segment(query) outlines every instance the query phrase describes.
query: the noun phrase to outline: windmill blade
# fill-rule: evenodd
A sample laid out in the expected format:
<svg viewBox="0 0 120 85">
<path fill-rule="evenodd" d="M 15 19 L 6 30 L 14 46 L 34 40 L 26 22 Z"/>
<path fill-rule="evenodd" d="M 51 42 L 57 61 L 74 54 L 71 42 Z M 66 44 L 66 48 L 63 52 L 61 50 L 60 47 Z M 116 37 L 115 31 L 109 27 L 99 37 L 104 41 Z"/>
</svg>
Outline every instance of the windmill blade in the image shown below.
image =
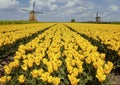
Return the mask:
<svg viewBox="0 0 120 85">
<path fill-rule="evenodd" d="M 50 15 L 57 13 L 55 12 L 45 12 L 42 14 L 47 15 L 52 14 Z"/>
<path fill-rule="evenodd" d="M 97 11 L 96 17 L 100 17 L 99 16 Z"/>
<path fill-rule="evenodd" d="M 32 10 L 22 9 L 22 11 L 30 11 Z"/>
<path fill-rule="evenodd" d="M 33 3 L 33 12 L 35 9 L 35 0 Z"/>
<path fill-rule="evenodd" d="M 42 12 L 35 11 L 35 13 L 40 14 L 45 14 Z"/>
</svg>

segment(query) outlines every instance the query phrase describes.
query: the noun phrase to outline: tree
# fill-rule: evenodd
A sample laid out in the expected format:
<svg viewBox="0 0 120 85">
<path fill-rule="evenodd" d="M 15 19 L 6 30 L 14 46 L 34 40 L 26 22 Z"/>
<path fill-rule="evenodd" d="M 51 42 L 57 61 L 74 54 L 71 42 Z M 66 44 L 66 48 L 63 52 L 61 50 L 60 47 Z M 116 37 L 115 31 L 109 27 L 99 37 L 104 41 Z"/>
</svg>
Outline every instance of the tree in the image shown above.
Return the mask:
<svg viewBox="0 0 120 85">
<path fill-rule="evenodd" d="M 75 19 L 72 19 L 71 22 L 75 22 Z"/>
</svg>

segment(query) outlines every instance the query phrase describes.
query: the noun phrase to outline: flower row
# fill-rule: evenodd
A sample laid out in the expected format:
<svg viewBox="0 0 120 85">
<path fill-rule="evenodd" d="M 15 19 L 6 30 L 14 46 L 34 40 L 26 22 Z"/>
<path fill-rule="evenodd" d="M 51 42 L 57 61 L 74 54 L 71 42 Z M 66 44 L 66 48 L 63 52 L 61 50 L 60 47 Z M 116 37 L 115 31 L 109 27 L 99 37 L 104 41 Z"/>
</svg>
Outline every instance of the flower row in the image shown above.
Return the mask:
<svg viewBox="0 0 120 85">
<path fill-rule="evenodd" d="M 103 44 L 107 45 L 107 49 L 108 48 L 119 53 L 118 54 L 120 57 L 120 37 L 119 39 L 120 33 L 120 25 L 115 25 L 101 24 L 66 24 L 68 25 L 74 29 L 75 30 L 79 32 L 80 33 L 82 33 L 88 36 L 89 37 L 91 37 L 96 40 L 102 43 Z"/>
<path fill-rule="evenodd" d="M 22 83 L 25 84 L 32 84 L 34 85 L 38 83 L 43 83 L 59 85 L 60 84 L 68 84 L 75 85 L 79 84 L 84 85 L 88 83 L 90 81 L 95 84 L 96 83 L 104 83 L 105 80 L 106 82 L 107 76 L 110 72 L 112 70 L 113 66 L 112 62 L 108 61 L 105 61 L 105 54 L 97 52 L 97 47 L 92 45 L 89 41 L 85 39 L 76 33 L 72 31 L 65 26 L 61 24 L 58 24 L 54 26 L 44 32 L 37 37 L 26 44 L 22 45 L 20 45 L 14 57 L 14 61 L 10 62 L 9 64 L 4 66 L 5 75 L 0 78 L 0 82 L 4 84 L 15 84 L 17 83 L 18 85 Z"/>
<path fill-rule="evenodd" d="M 21 39 L 24 37 L 26 37 L 30 36 L 35 33 L 39 31 L 52 25 L 53 25 L 53 23 L 49 24 L 51 23 L 48 24 L 48 23 L 44 24 L 32 24 L 18 25 L 14 25 L 0 26 L 0 47 L 7 44 L 11 44 L 16 41 L 16 40 Z"/>
</svg>

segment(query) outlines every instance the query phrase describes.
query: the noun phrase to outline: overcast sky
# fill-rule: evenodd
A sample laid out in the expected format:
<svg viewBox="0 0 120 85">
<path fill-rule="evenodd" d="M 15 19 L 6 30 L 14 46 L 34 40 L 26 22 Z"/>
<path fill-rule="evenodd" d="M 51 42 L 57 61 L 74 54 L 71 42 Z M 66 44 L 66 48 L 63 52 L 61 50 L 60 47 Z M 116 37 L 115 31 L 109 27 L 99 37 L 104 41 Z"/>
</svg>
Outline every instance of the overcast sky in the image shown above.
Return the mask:
<svg viewBox="0 0 120 85">
<path fill-rule="evenodd" d="M 102 21 L 120 21 L 120 0 L 35 0 L 36 2 L 35 6 L 35 10 L 38 11 L 45 13 L 43 14 L 38 14 L 36 15 L 38 20 L 41 21 L 69 21 L 74 18 L 77 21 L 94 21 L 97 11 L 98 11 L 100 16 L 101 16 Z M 0 0 L 0 20 L 28 20 L 29 12 L 25 12 L 21 11 L 22 8 L 30 10 L 32 9 L 32 4 L 34 0 Z"/>
</svg>

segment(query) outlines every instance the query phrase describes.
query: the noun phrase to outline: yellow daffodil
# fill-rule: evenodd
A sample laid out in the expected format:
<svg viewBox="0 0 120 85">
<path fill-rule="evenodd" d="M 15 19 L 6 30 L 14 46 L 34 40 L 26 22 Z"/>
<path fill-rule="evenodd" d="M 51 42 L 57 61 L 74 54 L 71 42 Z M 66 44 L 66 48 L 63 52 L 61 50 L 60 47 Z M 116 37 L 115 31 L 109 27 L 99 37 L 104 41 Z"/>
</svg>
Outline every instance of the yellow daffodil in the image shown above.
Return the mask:
<svg viewBox="0 0 120 85">
<path fill-rule="evenodd" d="M 38 71 L 38 75 L 41 76 L 44 71 L 43 69 L 39 69 Z"/>
<path fill-rule="evenodd" d="M 7 78 L 8 77 L 4 76 L 0 78 L 0 83 L 4 84 L 5 82 L 6 84 L 7 79 Z"/>
<path fill-rule="evenodd" d="M 24 83 L 26 78 L 25 77 L 24 75 L 19 75 L 18 80 L 20 83 Z"/>
<path fill-rule="evenodd" d="M 11 72 L 11 68 L 7 65 L 5 65 L 4 68 L 6 74 L 10 74 Z"/>
<path fill-rule="evenodd" d="M 24 65 L 21 65 L 21 68 L 25 71 L 26 71 L 28 70 L 28 66 L 26 64 L 22 64 Z"/>
<path fill-rule="evenodd" d="M 111 71 L 113 67 L 113 63 L 109 61 L 108 60 L 108 64 L 105 64 L 104 67 L 104 73 L 108 74 L 109 72 L 110 74 L 110 70 Z"/>
<path fill-rule="evenodd" d="M 68 77 L 70 81 L 71 85 L 77 85 L 80 79 L 78 79 L 72 74 L 73 75 L 68 75 Z"/>
<path fill-rule="evenodd" d="M 31 73 L 33 78 L 39 77 L 37 76 L 39 75 L 38 72 L 40 71 L 36 70 L 33 70 Z"/>
<path fill-rule="evenodd" d="M 10 81 L 12 77 L 11 76 L 7 76 L 7 81 Z"/>
<path fill-rule="evenodd" d="M 59 85 L 60 83 L 60 78 L 57 78 L 57 77 L 53 79 L 53 81 L 54 85 Z"/>
</svg>

